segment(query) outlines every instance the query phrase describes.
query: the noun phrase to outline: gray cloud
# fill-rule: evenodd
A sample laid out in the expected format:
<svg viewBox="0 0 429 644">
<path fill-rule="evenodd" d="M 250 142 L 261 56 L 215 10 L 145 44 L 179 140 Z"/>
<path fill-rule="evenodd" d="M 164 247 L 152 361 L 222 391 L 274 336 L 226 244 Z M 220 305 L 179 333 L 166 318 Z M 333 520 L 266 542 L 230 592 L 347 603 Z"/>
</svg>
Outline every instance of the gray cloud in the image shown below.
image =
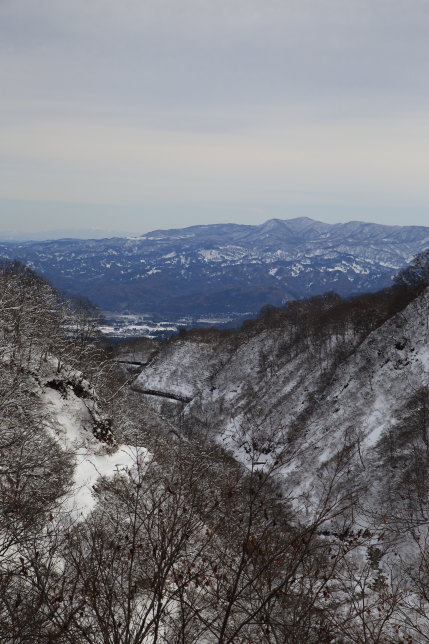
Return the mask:
<svg viewBox="0 0 429 644">
<path fill-rule="evenodd" d="M 400 103 L 404 93 L 413 91 L 415 100 L 426 100 L 428 95 L 427 79 L 429 3 L 416 0 L 341 0 L 262 1 L 188 0 L 126 2 L 62 0 L 17 3 L 12 0 L 0 4 L 1 43 L 8 65 L 9 87 L 25 95 L 25 91 L 55 99 L 77 95 L 88 99 L 105 97 L 119 103 L 132 99 L 143 106 L 163 104 L 169 99 L 179 106 L 264 103 L 347 97 L 362 93 L 377 96 L 395 94 Z"/>
<path fill-rule="evenodd" d="M 1 125 L 3 178 L 0 182 L 0 196 L 11 199 L 85 203 L 135 204 L 239 202 L 282 203 L 312 203 L 356 202 L 416 204 L 421 208 L 429 201 L 424 171 L 429 130 L 428 107 L 429 3 L 425 0 L 145 0 L 37 0 L 0 0 L 0 80 L 2 91 Z"/>
</svg>

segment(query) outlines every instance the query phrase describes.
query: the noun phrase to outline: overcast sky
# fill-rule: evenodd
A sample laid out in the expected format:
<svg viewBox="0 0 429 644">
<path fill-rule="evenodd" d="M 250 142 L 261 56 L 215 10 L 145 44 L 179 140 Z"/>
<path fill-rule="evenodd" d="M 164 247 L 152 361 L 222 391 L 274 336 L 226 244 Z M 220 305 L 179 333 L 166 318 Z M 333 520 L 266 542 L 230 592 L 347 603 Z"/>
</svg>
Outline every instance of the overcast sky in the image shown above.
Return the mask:
<svg viewBox="0 0 429 644">
<path fill-rule="evenodd" d="M 389 224 L 429 224 L 429 0 L 121 0 L 0 0 L 0 231 L 96 228 L 144 233 L 150 229 L 229 221 L 257 224 L 271 217 L 309 216 L 330 222 L 358 219 Z"/>
</svg>

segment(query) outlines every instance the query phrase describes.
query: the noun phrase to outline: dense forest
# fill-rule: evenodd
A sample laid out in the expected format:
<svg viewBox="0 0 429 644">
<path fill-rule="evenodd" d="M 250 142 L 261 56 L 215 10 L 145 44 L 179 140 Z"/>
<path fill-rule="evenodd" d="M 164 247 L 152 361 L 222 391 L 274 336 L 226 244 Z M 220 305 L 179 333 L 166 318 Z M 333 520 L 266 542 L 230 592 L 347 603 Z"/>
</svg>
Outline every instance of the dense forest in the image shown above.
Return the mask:
<svg viewBox="0 0 429 644">
<path fill-rule="evenodd" d="M 367 644 L 429 642 L 429 556 L 427 551 L 429 504 L 429 400 L 425 381 L 409 395 L 390 431 L 381 434 L 374 449 L 380 455 L 376 464 L 366 463 L 357 434 L 346 441 L 323 466 L 316 495 L 306 490 L 308 501 L 306 512 L 285 484 L 284 473 L 292 462 L 303 462 L 315 445 L 299 442 L 335 373 L 374 337 L 403 315 L 427 320 L 428 252 L 399 274 L 395 285 L 378 293 L 343 300 L 333 293 L 276 307 L 265 307 L 257 318 L 245 322 L 239 330 L 186 330 L 157 347 L 143 338 L 114 348 L 98 333 L 98 314 L 86 300 L 66 300 L 45 281 L 20 263 L 4 262 L 0 269 L 0 641 L 9 643 L 110 644 L 232 644 Z M 162 404 L 137 381 L 135 369 L 127 368 L 125 356 L 149 351 L 151 363 L 191 345 L 221 357 L 223 370 L 241 353 L 257 365 L 240 398 L 248 424 L 235 436 L 238 446 L 220 441 L 213 425 L 230 413 L 227 400 L 192 395 L 189 414 L 183 401 Z M 268 391 L 268 379 L 281 380 L 280 364 L 291 363 L 298 357 L 318 367 L 317 386 L 304 410 L 280 426 L 274 414 L 260 423 L 256 382 Z M 391 498 L 380 497 L 383 510 L 373 504 L 362 509 L 370 474 L 387 480 Z M 97 469 L 90 486 L 75 474 L 86 462 Z M 257 339 L 258 356 L 249 358 Z M 299 471 L 297 477 L 305 480 L 309 471 Z M 215 375 L 210 376 L 211 395 L 215 386 Z M 325 414 L 322 421 L 328 426 L 332 419 Z M 362 463 L 357 477 L 355 462 Z"/>
</svg>

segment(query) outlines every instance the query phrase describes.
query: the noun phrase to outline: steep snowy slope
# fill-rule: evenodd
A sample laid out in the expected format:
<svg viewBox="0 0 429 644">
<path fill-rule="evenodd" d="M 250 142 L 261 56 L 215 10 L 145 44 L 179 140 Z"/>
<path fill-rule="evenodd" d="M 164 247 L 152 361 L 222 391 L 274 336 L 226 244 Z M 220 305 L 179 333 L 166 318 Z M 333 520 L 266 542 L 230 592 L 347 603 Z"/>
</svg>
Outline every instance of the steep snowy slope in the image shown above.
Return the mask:
<svg viewBox="0 0 429 644">
<path fill-rule="evenodd" d="M 284 463 L 282 473 L 290 495 L 316 503 L 320 480 L 339 458 L 347 453 L 348 480 L 356 482 L 361 472 L 369 509 L 372 485 L 380 478 L 386 480 L 383 446 L 389 432 L 394 432 L 415 397 L 429 386 L 429 289 L 369 334 L 359 335 L 346 326 L 334 332 L 334 326 L 323 336 L 293 338 L 289 327 L 265 329 L 234 341 L 230 337 L 213 345 L 190 339 L 170 343 L 140 375 L 133 386 L 140 391 L 156 390 L 163 397 L 152 395 L 147 397 L 150 404 L 162 413 L 174 416 L 175 410 L 168 397 L 172 392 L 186 400 L 180 411 L 188 426 L 210 432 L 233 451 L 237 457 L 248 463 L 257 448 L 266 463 L 281 458 Z"/>
<path fill-rule="evenodd" d="M 429 291 L 427 291 L 405 309 L 372 333 L 343 364 L 337 368 L 330 383 L 324 390 L 302 424 L 303 435 L 295 439 L 299 445 L 301 455 L 293 459 L 293 473 L 288 476 L 287 483 L 291 490 L 299 485 L 303 494 L 311 488 L 324 466 L 336 460 L 343 449 L 349 449 L 350 479 L 360 472 L 365 494 L 374 497 L 372 485 L 386 479 L 383 446 L 380 454 L 380 442 L 389 431 L 395 433 L 395 429 L 407 405 L 417 392 L 426 391 L 429 385 Z M 311 472 L 302 483 L 302 471 Z M 426 432 L 428 427 L 422 426 L 422 433 Z"/>
</svg>

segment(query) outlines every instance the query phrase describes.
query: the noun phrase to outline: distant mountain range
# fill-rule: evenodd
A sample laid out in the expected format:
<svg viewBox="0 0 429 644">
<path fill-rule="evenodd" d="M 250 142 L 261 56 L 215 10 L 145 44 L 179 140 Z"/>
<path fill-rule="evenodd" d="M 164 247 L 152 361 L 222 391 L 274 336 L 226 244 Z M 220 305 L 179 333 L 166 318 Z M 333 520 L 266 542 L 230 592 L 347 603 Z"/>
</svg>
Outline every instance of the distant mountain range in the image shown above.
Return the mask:
<svg viewBox="0 0 429 644">
<path fill-rule="evenodd" d="M 272 219 L 258 226 L 230 224 L 192 226 L 184 229 L 159 230 L 137 237 L 121 237 L 106 239 L 60 239 L 36 242 L 0 242 L 0 257 L 11 259 L 19 259 L 50 280 L 53 285 L 70 294 L 87 296 L 103 310 L 119 312 L 146 313 L 163 318 L 182 315 L 195 316 L 212 314 L 237 315 L 256 312 L 266 304 L 280 304 L 290 299 L 300 298 L 333 290 L 344 296 L 380 289 L 391 284 L 393 276 L 419 252 L 429 246 L 429 227 L 415 226 L 386 226 L 355 221 L 343 224 L 327 224 L 304 217 L 288 220 Z"/>
</svg>

